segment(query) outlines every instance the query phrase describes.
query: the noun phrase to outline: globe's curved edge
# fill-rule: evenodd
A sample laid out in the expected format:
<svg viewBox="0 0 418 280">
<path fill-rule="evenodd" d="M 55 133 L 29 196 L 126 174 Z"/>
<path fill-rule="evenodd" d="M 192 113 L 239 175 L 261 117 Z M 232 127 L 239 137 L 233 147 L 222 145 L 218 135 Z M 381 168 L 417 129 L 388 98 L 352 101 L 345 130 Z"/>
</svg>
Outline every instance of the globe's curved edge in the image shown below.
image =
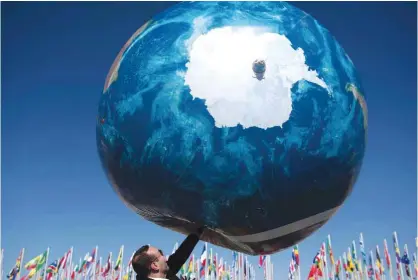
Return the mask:
<svg viewBox="0 0 418 280">
<path fill-rule="evenodd" d="M 106 78 L 105 84 L 104 86 L 103 93 L 105 93 L 113 82 L 117 80 L 118 76 L 118 73 L 121 61 L 126 49 L 130 46 L 134 39 L 140 35 L 150 24 L 153 20 L 149 20 L 138 29 L 129 39 L 124 45 L 118 54 L 110 68 L 110 69 Z"/>
</svg>

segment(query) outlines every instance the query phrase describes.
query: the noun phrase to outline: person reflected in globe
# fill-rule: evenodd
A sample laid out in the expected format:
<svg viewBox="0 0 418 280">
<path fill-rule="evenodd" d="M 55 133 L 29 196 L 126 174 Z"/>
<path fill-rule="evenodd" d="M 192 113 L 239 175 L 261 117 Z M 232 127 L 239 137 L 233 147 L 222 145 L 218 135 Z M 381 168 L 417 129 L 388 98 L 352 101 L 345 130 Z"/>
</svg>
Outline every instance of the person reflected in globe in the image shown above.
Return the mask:
<svg viewBox="0 0 418 280">
<path fill-rule="evenodd" d="M 135 252 L 132 261 L 132 266 L 137 275 L 137 280 L 157 280 L 161 279 L 180 280 L 180 278 L 176 275 L 184 264 L 188 259 L 199 241 L 204 231 L 204 227 L 200 227 L 195 233 L 189 234 L 176 251 L 167 259 L 161 250 L 155 247 L 148 245 L 143 246 Z"/>
</svg>

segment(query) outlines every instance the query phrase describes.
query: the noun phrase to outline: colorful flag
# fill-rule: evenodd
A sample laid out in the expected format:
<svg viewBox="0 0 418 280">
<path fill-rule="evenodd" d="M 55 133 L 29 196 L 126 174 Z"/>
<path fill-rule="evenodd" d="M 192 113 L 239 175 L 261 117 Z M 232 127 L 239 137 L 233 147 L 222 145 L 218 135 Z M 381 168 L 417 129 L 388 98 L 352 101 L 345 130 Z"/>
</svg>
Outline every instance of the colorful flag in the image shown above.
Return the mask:
<svg viewBox="0 0 418 280">
<path fill-rule="evenodd" d="M 50 264 L 47 268 L 46 271 L 48 274 L 52 274 L 52 275 L 58 272 L 58 261 L 56 260 Z"/>
<path fill-rule="evenodd" d="M 387 268 L 390 272 L 391 268 L 391 262 L 390 255 L 388 249 L 388 247 L 386 239 L 384 239 L 384 252 Z"/>
<path fill-rule="evenodd" d="M 393 234 L 393 242 L 395 254 L 396 264 L 397 274 L 397 278 L 400 279 L 401 277 L 402 270 L 401 265 L 401 260 L 400 251 L 397 242 L 397 235 L 395 231 Z"/>
<path fill-rule="evenodd" d="M 340 257 L 337 261 L 337 263 L 335 267 L 335 279 L 340 279 L 341 265 L 341 259 Z"/>
<path fill-rule="evenodd" d="M 39 271 L 43 266 L 46 262 L 47 257 L 48 253 L 48 250 L 44 252 L 41 256 L 41 257 L 37 263 L 36 268 L 37 271 Z"/>
<path fill-rule="evenodd" d="M 114 269 L 115 271 L 119 271 L 122 261 L 123 252 L 124 246 L 122 245 L 119 252 L 118 257 L 116 261 L 116 263 Z"/>
<path fill-rule="evenodd" d="M 102 276 L 106 277 L 109 273 L 111 269 L 111 259 L 112 253 L 109 253 L 107 261 L 105 267 L 103 269 Z"/>
<path fill-rule="evenodd" d="M 26 270 L 30 270 L 36 268 L 36 267 L 38 263 L 42 258 L 43 256 L 46 252 L 44 253 L 39 255 L 32 259 L 28 262 L 24 266 Z"/>
<path fill-rule="evenodd" d="M 293 259 L 296 266 L 299 266 L 300 265 L 300 261 L 298 249 L 298 245 L 296 245 L 293 247 L 292 254 L 292 259 Z"/>
<path fill-rule="evenodd" d="M 21 264 L 24 252 L 24 248 L 23 248 L 20 253 L 16 261 L 15 265 L 8 274 L 7 277 L 10 280 L 15 280 L 21 269 Z"/>
<path fill-rule="evenodd" d="M 68 261 L 70 259 L 70 255 L 72 251 L 71 247 L 68 252 L 64 254 L 64 255 L 59 261 L 58 265 L 58 269 L 65 269 Z"/>
<path fill-rule="evenodd" d="M 376 264 L 377 270 L 378 270 L 380 275 L 383 275 L 384 271 L 384 269 L 381 259 L 378 244 L 376 247 Z"/>
<path fill-rule="evenodd" d="M 374 273 L 373 263 L 372 256 L 372 252 L 370 252 L 369 256 L 368 269 L 367 271 L 369 279 L 373 279 Z"/>
<path fill-rule="evenodd" d="M 352 244 L 352 248 L 351 246 L 352 252 L 352 259 L 354 266 L 356 270 L 356 271 L 360 271 L 359 264 L 358 264 L 356 248 L 355 242 L 353 239 Z"/>
<path fill-rule="evenodd" d="M 328 235 L 327 240 L 327 245 L 326 243 L 327 247 L 326 245 L 328 255 L 330 259 L 331 265 L 332 268 L 335 264 L 335 262 L 332 249 L 331 242 L 331 237 L 332 236 Z"/>
<path fill-rule="evenodd" d="M 260 255 L 259 258 L 259 266 L 260 268 L 263 267 L 266 259 L 266 256 L 264 256 Z"/>
<path fill-rule="evenodd" d="M 205 269 L 207 258 L 207 244 L 205 241 L 205 244 L 204 244 L 200 258 L 200 278 L 205 277 Z"/>
<path fill-rule="evenodd" d="M 405 271 L 407 276 L 410 277 L 411 277 L 411 274 L 409 266 L 410 262 L 408 251 L 407 245 L 405 243 L 404 248 L 404 254 L 401 260 L 401 261 L 405 266 Z"/>
</svg>

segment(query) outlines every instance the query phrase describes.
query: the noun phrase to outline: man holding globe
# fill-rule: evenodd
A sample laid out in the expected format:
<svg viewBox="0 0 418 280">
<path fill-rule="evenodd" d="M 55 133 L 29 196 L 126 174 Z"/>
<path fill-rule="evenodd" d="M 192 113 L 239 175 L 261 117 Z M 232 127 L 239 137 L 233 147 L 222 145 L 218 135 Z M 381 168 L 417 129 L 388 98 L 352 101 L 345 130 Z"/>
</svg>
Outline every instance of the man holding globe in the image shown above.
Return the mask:
<svg viewBox="0 0 418 280">
<path fill-rule="evenodd" d="M 176 275 L 190 256 L 198 242 L 205 228 L 201 227 L 197 231 L 196 233 L 189 234 L 187 237 L 175 252 L 167 260 L 162 251 L 159 249 L 149 245 L 145 245 L 136 251 L 132 260 L 132 266 L 137 275 L 137 280 L 157 280 L 161 279 L 180 280 Z"/>
</svg>

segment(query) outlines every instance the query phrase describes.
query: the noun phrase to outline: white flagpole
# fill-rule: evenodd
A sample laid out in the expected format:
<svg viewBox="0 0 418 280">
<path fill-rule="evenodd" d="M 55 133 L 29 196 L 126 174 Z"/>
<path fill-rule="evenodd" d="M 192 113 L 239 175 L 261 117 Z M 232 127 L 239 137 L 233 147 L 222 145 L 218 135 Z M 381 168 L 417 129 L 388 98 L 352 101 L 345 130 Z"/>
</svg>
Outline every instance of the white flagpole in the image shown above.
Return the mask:
<svg viewBox="0 0 418 280">
<path fill-rule="evenodd" d="M 98 247 L 96 244 L 95 253 L 93 257 L 93 262 L 94 260 L 93 267 L 93 279 L 95 280 L 96 278 L 96 271 L 97 261 L 98 251 Z"/>
<path fill-rule="evenodd" d="M 266 259 L 266 266 L 267 276 L 267 280 L 271 280 L 271 270 L 270 255 L 268 255 Z"/>
<path fill-rule="evenodd" d="M 0 265 L 1 275 L 1 279 L 3 279 L 4 270 L 3 269 L 3 265 L 4 253 L 4 249 L 1 249 L 1 261 Z"/>
<path fill-rule="evenodd" d="M 102 261 L 102 257 L 100 257 L 99 260 L 99 268 L 98 275 L 97 275 L 95 270 L 95 274 L 98 278 L 99 280 L 101 276 Z"/>
<path fill-rule="evenodd" d="M 69 260 L 68 267 L 66 264 L 66 271 L 65 276 L 66 274 L 66 280 L 70 280 L 71 279 L 72 267 L 73 250 L 73 247 L 70 248 Z M 68 272 L 69 270 L 69 274 Z M 68 263 L 68 260 L 67 261 Z"/>
</svg>

